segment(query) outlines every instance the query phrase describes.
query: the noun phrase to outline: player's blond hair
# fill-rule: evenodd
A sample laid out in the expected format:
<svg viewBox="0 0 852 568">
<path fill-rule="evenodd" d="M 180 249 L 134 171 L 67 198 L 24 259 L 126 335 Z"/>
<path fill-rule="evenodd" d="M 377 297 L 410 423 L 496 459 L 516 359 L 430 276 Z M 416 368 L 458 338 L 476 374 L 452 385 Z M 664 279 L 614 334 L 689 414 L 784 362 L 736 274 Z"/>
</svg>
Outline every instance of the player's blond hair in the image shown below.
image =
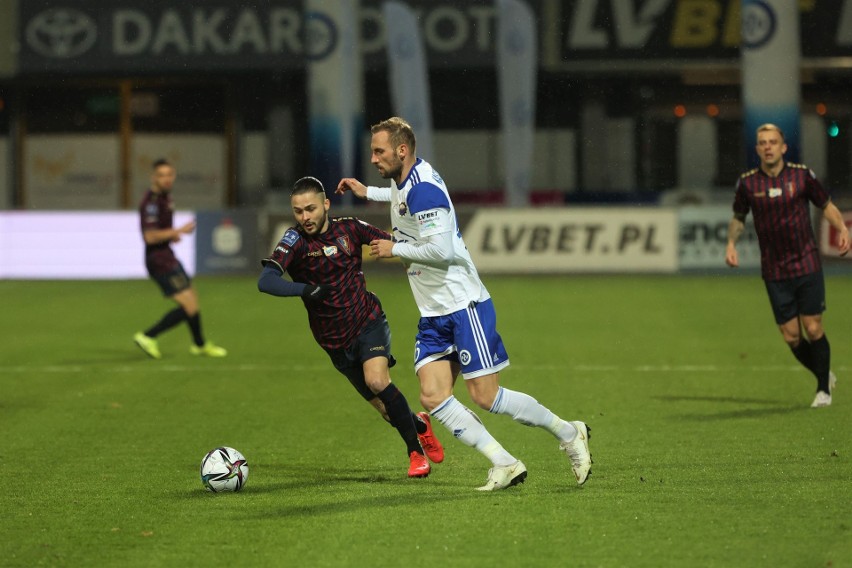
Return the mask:
<svg viewBox="0 0 852 568">
<path fill-rule="evenodd" d="M 389 136 L 389 140 L 394 149 L 403 144 L 407 145 L 411 153 L 414 154 L 416 149 L 416 142 L 413 130 L 409 124 L 403 119 L 399 117 L 391 117 L 372 126 L 371 131 L 372 135 L 382 131 L 388 132 Z"/>
<path fill-rule="evenodd" d="M 783 132 L 781 128 L 776 125 L 772 123 L 766 123 L 759 126 L 756 130 L 756 137 L 760 132 L 771 131 L 775 131 L 780 135 L 782 142 L 786 140 Z"/>
</svg>

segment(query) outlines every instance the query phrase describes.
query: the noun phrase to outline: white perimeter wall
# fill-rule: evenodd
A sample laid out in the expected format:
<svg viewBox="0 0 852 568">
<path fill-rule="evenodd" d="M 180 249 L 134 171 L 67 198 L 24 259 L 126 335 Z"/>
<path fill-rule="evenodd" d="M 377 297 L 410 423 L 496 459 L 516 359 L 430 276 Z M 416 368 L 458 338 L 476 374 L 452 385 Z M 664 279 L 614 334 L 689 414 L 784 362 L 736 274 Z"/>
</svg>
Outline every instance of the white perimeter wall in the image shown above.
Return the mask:
<svg viewBox="0 0 852 568">
<path fill-rule="evenodd" d="M 28 136 L 24 148 L 24 185 L 27 209 L 56 210 L 110 210 L 121 208 L 120 137 L 114 134 L 52 134 Z M 167 158 L 177 166 L 178 174 L 175 191 L 176 207 L 198 209 L 224 207 L 226 184 L 225 176 L 226 150 L 224 139 L 221 135 L 165 134 L 138 134 L 133 137 L 131 148 L 131 209 L 135 207 L 150 184 L 151 165 L 155 159 Z"/>
</svg>

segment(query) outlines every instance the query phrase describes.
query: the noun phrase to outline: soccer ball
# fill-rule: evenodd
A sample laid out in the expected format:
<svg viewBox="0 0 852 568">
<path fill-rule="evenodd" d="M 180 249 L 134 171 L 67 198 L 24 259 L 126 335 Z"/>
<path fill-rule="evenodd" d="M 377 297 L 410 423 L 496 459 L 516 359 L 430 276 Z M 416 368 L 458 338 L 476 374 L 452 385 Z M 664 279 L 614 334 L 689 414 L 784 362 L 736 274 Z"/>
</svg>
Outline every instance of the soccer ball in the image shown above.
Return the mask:
<svg viewBox="0 0 852 568">
<path fill-rule="evenodd" d="M 223 446 L 214 449 L 207 453 L 201 462 L 200 471 L 201 480 L 205 488 L 212 492 L 240 491 L 247 481 L 249 470 L 246 458 L 238 451 L 232 448 Z"/>
</svg>

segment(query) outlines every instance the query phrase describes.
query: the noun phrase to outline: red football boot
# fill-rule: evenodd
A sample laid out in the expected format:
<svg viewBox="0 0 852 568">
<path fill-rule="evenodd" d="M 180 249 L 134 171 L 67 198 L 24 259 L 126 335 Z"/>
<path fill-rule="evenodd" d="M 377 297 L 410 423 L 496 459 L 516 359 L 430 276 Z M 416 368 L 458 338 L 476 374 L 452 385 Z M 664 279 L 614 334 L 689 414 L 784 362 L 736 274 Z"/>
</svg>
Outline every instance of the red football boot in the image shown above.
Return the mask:
<svg viewBox="0 0 852 568">
<path fill-rule="evenodd" d="M 424 411 L 416 414 L 426 425 L 427 429 L 424 434 L 418 434 L 419 441 L 427 457 L 434 463 L 441 463 L 444 458 L 444 450 L 442 445 L 435 435 L 431 426 L 431 422 L 430 415 Z"/>
<path fill-rule="evenodd" d="M 413 478 L 423 478 L 428 476 L 431 470 L 431 467 L 428 461 L 424 455 L 417 452 L 411 452 L 410 457 L 410 466 L 408 472 L 408 477 Z"/>
</svg>

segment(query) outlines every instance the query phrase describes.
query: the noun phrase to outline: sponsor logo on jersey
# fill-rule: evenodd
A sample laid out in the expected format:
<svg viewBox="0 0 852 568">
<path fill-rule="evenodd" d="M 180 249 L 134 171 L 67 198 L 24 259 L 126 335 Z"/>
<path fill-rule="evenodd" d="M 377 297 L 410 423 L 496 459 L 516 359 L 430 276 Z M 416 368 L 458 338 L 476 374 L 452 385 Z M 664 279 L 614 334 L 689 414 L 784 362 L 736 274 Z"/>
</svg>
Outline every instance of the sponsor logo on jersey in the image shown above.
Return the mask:
<svg viewBox="0 0 852 568">
<path fill-rule="evenodd" d="M 322 251 L 325 255 L 330 257 L 338 253 L 338 248 L 335 246 L 324 246 L 322 250 Z"/>
<path fill-rule="evenodd" d="M 292 229 L 288 229 L 283 236 L 281 240 L 281 243 L 287 246 L 291 246 L 299 240 L 300 236 L 296 230 Z"/>
<path fill-rule="evenodd" d="M 438 216 L 438 211 L 429 211 L 431 212 L 422 213 L 418 214 L 417 218 L 420 228 L 421 232 L 426 229 L 432 229 L 438 226 L 437 220 Z"/>
<path fill-rule="evenodd" d="M 782 189 L 773 187 L 774 188 L 769 188 L 768 194 L 770 198 L 774 198 L 778 197 L 782 195 Z"/>
</svg>

